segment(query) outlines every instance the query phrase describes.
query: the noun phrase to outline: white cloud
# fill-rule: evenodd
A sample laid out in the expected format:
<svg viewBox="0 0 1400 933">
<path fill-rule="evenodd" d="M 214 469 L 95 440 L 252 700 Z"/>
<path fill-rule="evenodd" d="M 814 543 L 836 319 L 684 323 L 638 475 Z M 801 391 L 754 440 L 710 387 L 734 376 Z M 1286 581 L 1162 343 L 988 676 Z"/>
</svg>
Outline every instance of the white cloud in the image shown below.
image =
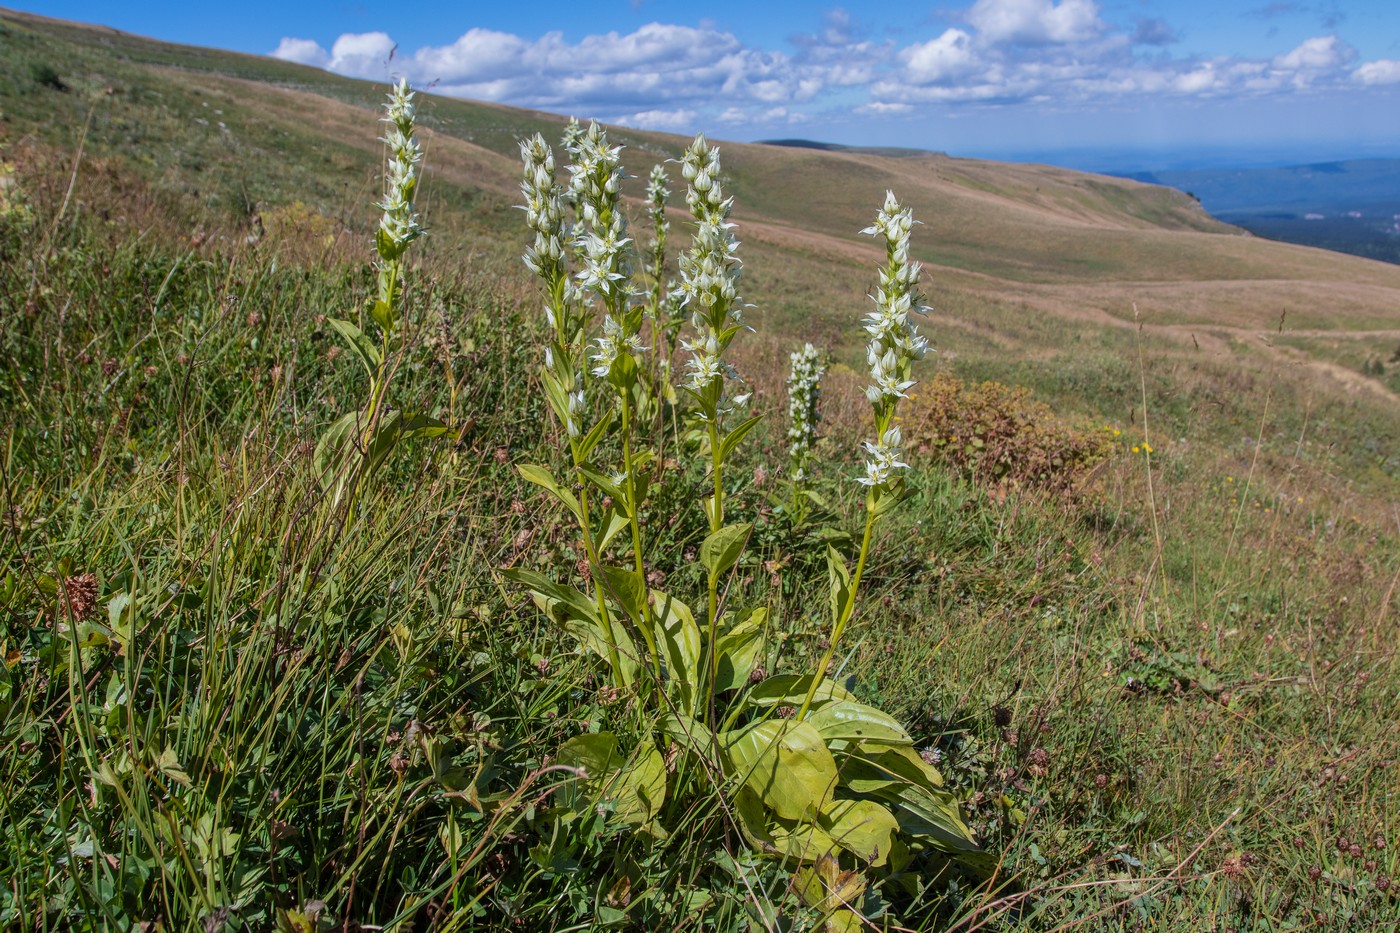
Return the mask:
<svg viewBox="0 0 1400 933">
<path fill-rule="evenodd" d="M 670 131 L 685 131 L 694 127 L 698 114 L 695 110 L 684 109 L 680 110 L 650 110 L 614 118 L 608 122 L 636 128 Z"/>
<path fill-rule="evenodd" d="M 1106 29 L 1098 14 L 1098 6 L 1091 0 L 1060 0 L 1059 4 L 1050 0 L 977 0 L 967 15 L 967 20 L 987 42 L 994 44 L 1010 43 L 1035 44 L 1083 42 L 1096 37 Z"/>
<path fill-rule="evenodd" d="M 1363 64 L 1354 71 L 1354 79 L 1366 85 L 1380 85 L 1400 83 L 1400 61 L 1392 60 L 1379 60 Z"/>
<path fill-rule="evenodd" d="M 897 114 L 906 113 L 914 109 L 910 103 L 876 101 L 857 106 L 854 112 L 866 114 Z"/>
<path fill-rule="evenodd" d="M 1337 67 L 1347 59 L 1347 48 L 1336 36 L 1311 37 L 1291 51 L 1274 59 L 1274 65 L 1281 70 L 1290 71 L 1319 71 Z"/>
<path fill-rule="evenodd" d="M 412 55 L 413 69 L 420 74 L 433 74 L 438 81 L 461 83 L 519 73 L 528 67 L 524 59 L 528 46 L 523 40 L 513 35 L 474 27 L 450 45 L 420 49 Z"/>
<path fill-rule="evenodd" d="M 608 32 L 571 39 L 556 31 L 533 38 L 482 28 L 469 29 L 451 42 L 404 51 L 383 31 L 341 35 L 328 50 L 312 39 L 285 37 L 272 55 L 378 81 L 402 75 L 420 87 L 435 83 L 435 92 L 579 115 L 617 115 L 613 121 L 640 127 L 680 131 L 716 122 L 750 126 L 807 120 L 800 106 L 814 102 L 828 114 L 905 115 L 928 105 L 972 107 L 1046 101 L 1065 106 L 1157 96 L 1209 98 L 1287 94 L 1322 89 L 1400 83 L 1400 62 L 1381 59 L 1353 68 L 1357 52 L 1336 35 L 1317 36 L 1273 57 L 1174 57 L 1164 48 L 1177 38 L 1171 23 L 1155 19 L 1110 26 L 1094 0 L 966 0 L 961 24 L 918 42 L 872 41 L 860 23 L 840 8 L 828 14 L 815 32 L 791 36 L 787 50 L 748 46 L 733 33 L 708 25 L 690 26 L 653 22 L 626 33 Z"/>
<path fill-rule="evenodd" d="M 917 84 L 933 84 L 966 75 L 978 67 L 978 61 L 971 35 L 959 29 L 950 28 L 940 36 L 928 42 L 911 46 L 901 51 L 900 56 L 905 65 L 904 75 L 911 82 Z"/>
<path fill-rule="evenodd" d="M 325 68 L 329 63 L 330 57 L 326 50 L 313 40 L 285 37 L 280 42 L 277 48 L 270 53 L 272 57 L 301 64 Z"/>
<path fill-rule="evenodd" d="M 391 56 L 395 54 L 396 44 L 385 32 L 371 32 L 360 34 L 343 34 L 336 40 L 331 49 L 329 60 L 325 66 L 329 70 L 340 74 L 371 79 L 383 79 L 389 76 Z"/>
</svg>

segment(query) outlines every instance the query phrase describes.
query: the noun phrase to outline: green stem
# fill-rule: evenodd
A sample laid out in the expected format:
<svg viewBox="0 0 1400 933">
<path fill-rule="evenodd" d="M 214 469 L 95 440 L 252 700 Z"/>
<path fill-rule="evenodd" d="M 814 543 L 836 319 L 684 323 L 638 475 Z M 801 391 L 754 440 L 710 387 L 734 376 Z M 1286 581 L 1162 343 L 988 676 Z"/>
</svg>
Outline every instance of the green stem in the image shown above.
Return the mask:
<svg viewBox="0 0 1400 933">
<path fill-rule="evenodd" d="M 870 546 L 875 519 L 874 496 L 873 490 L 867 497 L 866 508 L 867 516 L 856 569 L 852 579 L 847 598 L 840 615 L 833 626 L 826 650 L 813 676 L 806 696 L 795 718 L 801 722 L 809 711 L 818 689 L 823 682 L 837 645 L 849 621 L 853 616 L 858 591 Z"/>
<path fill-rule="evenodd" d="M 617 639 L 597 570 L 600 565 L 600 559 L 591 531 L 587 481 L 579 468 L 582 462 L 578 452 L 577 439 L 570 437 L 570 445 L 575 471 L 575 479 L 579 486 L 578 498 L 580 506 L 580 529 L 590 570 L 590 578 L 593 585 L 594 595 L 609 651 L 609 662 L 619 687 L 631 684 L 624 672 L 617 647 Z"/>
<path fill-rule="evenodd" d="M 641 610 L 640 631 L 648 649 L 658 690 L 662 689 L 661 661 L 653 628 L 653 619 L 645 574 L 641 533 L 638 516 L 641 503 L 637 501 L 631 449 L 631 405 L 627 390 L 619 390 L 622 412 L 622 428 L 625 486 L 636 573 L 639 577 L 644 595 Z"/>
<path fill-rule="evenodd" d="M 707 609 L 708 635 L 706 651 L 707 690 L 706 695 L 706 725 L 713 727 L 715 715 L 715 683 L 717 672 L 716 650 L 717 646 L 718 598 L 719 577 L 712 567 L 707 572 Z M 722 463 L 720 457 L 720 439 L 717 425 L 718 411 L 709 411 L 707 415 L 714 487 L 712 507 L 710 511 L 710 530 L 713 535 L 723 526 L 723 506 Z"/>
</svg>

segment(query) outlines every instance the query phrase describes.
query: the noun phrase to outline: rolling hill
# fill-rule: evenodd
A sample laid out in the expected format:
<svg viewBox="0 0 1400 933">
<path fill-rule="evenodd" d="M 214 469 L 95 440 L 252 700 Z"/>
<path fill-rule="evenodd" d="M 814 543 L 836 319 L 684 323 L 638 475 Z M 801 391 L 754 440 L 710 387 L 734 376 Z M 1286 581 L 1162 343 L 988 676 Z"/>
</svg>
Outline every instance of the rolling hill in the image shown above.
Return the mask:
<svg viewBox="0 0 1400 933">
<path fill-rule="evenodd" d="M 1214 220 L 1191 197 L 1170 188 L 1039 165 L 994 163 L 948 157 L 724 143 L 724 161 L 746 259 L 746 295 L 772 355 L 798 338 L 814 339 L 855 360 L 860 334 L 850 323 L 864 308 L 878 247 L 858 234 L 891 188 L 924 224 L 914 240 L 935 314 L 928 328 L 946 363 L 966 375 L 1026 383 L 1058 407 L 1126 418 L 1142 401 L 1135 378 L 1106 385 L 1083 348 L 1129 360 L 1144 345 L 1156 356 L 1162 397 L 1215 396 L 1244 424 L 1259 411 L 1257 402 L 1234 399 L 1227 388 L 1240 372 L 1278 374 L 1296 399 L 1319 395 L 1368 408 L 1356 423 L 1385 424 L 1400 403 L 1400 267 L 1261 239 Z M 374 116 L 385 87 L 263 57 L 170 45 L 106 29 L 5 11 L 0 89 L 6 157 L 53 187 L 67 184 L 72 151 L 81 143 L 73 209 L 100 211 L 114 230 L 168 231 L 172 215 L 201 243 L 238 242 L 253 226 L 267 233 L 263 248 L 304 249 L 309 226 L 343 259 L 361 256 L 377 169 Z M 557 139 L 565 121 L 554 115 L 424 94 L 420 113 L 428 159 L 422 206 L 433 230 L 428 262 L 489 268 L 494 278 L 521 287 L 517 140 L 536 131 Z M 613 128 L 638 194 L 650 164 L 676 158 L 687 140 L 671 135 Z M 1187 371 L 1195 389 L 1173 385 Z M 1400 464 L 1385 464 L 1383 474 L 1400 475 Z"/>
</svg>

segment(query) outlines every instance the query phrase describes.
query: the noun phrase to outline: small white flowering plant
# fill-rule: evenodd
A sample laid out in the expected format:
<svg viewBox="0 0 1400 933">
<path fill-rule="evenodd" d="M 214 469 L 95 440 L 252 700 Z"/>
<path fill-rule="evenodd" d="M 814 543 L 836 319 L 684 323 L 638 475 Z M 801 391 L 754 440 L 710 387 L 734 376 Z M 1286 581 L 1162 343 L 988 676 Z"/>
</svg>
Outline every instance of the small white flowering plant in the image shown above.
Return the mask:
<svg viewBox="0 0 1400 933">
<path fill-rule="evenodd" d="M 423 153 L 415 135 L 415 96 L 404 79 L 389 92 L 382 121 L 388 127 L 382 140 L 387 150 L 383 197 L 376 205 L 382 214 L 374 235 L 376 292 L 368 307 L 368 317 L 378 331 L 378 342 L 365 332 L 372 329 L 363 318 L 357 323 L 334 317 L 326 318 L 365 369 L 370 381 L 364 406 L 344 414 L 324 432 L 316 450 L 317 469 L 335 504 L 351 505 L 361 488 L 402 440 L 412 437 L 435 437 L 447 431 L 444 423 L 425 414 L 387 408 L 388 391 L 405 341 L 406 279 L 405 252 L 425 234 L 414 205 Z"/>
<path fill-rule="evenodd" d="M 981 876 L 996 863 L 976 845 L 938 771 L 920 756 L 908 731 L 890 715 L 858 700 L 826 671 L 851 620 L 875 522 L 898 502 L 903 489 L 896 407 L 912 384 L 911 365 L 927 347 L 908 317 L 917 307 L 918 266 L 908 261 L 910 213 L 889 196 L 873 230 L 886 238 L 887 260 L 868 319 L 875 439 L 865 445 L 866 526 L 853 574 L 840 553 L 828 545 L 830 634 L 825 655 L 814 670 L 774 673 L 768 606 L 739 604 L 731 595 L 754 525 L 729 516 L 725 472 L 759 419 L 747 412 L 750 393 L 724 355 L 745 329 L 738 246 L 717 148 L 699 135 L 680 158 L 692 223 L 691 243 L 680 259 L 680 287 L 691 326 L 681 345 L 689 355 L 679 393 L 702 432 L 706 474 L 701 500 L 707 532 L 694 555 L 704 587 L 689 598 L 653 585 L 660 578 L 683 579 L 679 566 L 662 565 L 665 575 L 649 575 L 643 514 L 656 457 L 638 430 L 635 406 L 645 344 L 639 330 L 648 300 L 630 288 L 629 240 L 618 204 L 619 155 L 596 126 L 569 134 L 577 228 L 565 230 L 565 193 L 555 180 L 552 154 L 541 136 L 522 143 L 526 220 L 535 237 L 525 261 L 540 279 L 551 336 L 540 374 L 550 406 L 569 443 L 568 481 L 544 464 L 520 466 L 521 476 L 548 492 L 577 523 L 583 554 L 579 584 L 531 570 L 507 569 L 549 619 L 603 665 L 610 693 L 630 697 L 601 729 L 571 738 L 552 757 L 587 776 L 561 792 L 536 856 L 543 864 L 567 856 L 577 833 L 604 823 L 662 840 L 678 832 L 704 802 L 719 800 L 727 834 L 736 830 L 755 854 L 780 860 L 793 874 L 793 890 L 840 930 L 861 922 L 853 904 L 868 883 L 918 872 L 926 857 L 950 859 Z M 805 425 L 813 425 L 820 354 L 805 354 Z M 596 421 L 584 390 L 607 402 Z M 810 457 L 810 432 L 801 454 Z"/>
<path fill-rule="evenodd" d="M 791 494 L 787 506 L 794 525 L 801 525 L 805 519 L 809 499 L 812 494 L 810 488 L 813 448 L 817 438 L 817 424 L 821 420 L 820 403 L 820 387 L 827 368 L 826 355 L 811 343 L 806 343 L 803 348 L 790 354 L 791 369 L 786 383 L 788 394 L 788 426 L 787 433 L 789 466 L 788 477 Z"/>
</svg>

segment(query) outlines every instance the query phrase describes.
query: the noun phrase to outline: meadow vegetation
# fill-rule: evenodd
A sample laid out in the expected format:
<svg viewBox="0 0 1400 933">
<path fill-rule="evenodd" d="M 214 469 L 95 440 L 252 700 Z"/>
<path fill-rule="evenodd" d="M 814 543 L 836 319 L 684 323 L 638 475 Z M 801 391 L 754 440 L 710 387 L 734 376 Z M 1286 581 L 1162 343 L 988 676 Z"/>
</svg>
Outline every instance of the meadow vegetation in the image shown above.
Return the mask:
<svg viewBox="0 0 1400 933">
<path fill-rule="evenodd" d="M 521 140 L 566 153 L 562 120 L 419 98 L 416 129 L 428 154 L 396 217 L 420 216 L 428 237 L 376 245 L 384 89 L 278 64 L 5 18 L 0 83 L 0 345 L 0 553 L 0 925 L 23 929 L 1035 929 L 1376 929 L 1400 915 L 1400 673 L 1395 650 L 1400 578 L 1396 401 L 1375 353 L 1290 356 L 1253 336 L 1246 278 L 1299 276 L 1299 294 L 1341 278 L 1365 285 L 1353 310 L 1327 320 L 1338 331 L 1396 329 L 1390 273 L 1239 238 L 1116 182 L 1103 189 L 1036 170 L 878 157 L 724 146 L 725 164 L 688 142 L 621 131 L 591 140 L 592 206 L 557 205 L 598 241 L 548 276 L 546 219 L 518 211 Z M 876 216 L 887 181 L 928 225 L 912 229 L 930 315 L 914 319 L 937 351 L 886 382 L 922 382 L 873 430 L 863 313 L 901 272 L 857 233 Z M 839 795 L 798 780 L 769 795 L 750 779 L 788 780 L 741 731 L 804 732 L 823 702 L 860 712 L 864 723 L 913 756 L 899 786 L 848 764 L 866 736 L 836 733 L 796 745 L 810 777 L 841 758 Z M 795 488 L 787 379 L 804 340 L 829 360 Z M 1186 291 L 1200 277 L 1189 317 L 1084 313 L 1162 282 Z M 723 220 L 696 177 L 732 192 L 744 262 L 742 309 L 725 260 L 695 252 L 694 234 L 731 257 Z M 874 197 L 830 204 L 781 194 L 867 165 L 878 171 Z M 697 193 L 696 215 L 652 210 L 641 184 L 654 161 Z M 891 802 L 909 784 L 943 807 L 940 842 Z M 688 276 L 709 319 L 678 315 L 662 279 Z M 878 495 L 901 444 L 910 467 L 890 509 Z M 637 180 L 608 190 L 617 143 Z M 883 803 L 841 827 L 836 800 Z M 976 243 L 942 225 L 975 222 L 979 205 L 989 219 Z M 918 181 L 947 170 L 973 199 Z M 1212 279 L 1233 254 L 1247 262 L 1241 280 Z M 644 301 L 610 287 L 629 265 Z M 1085 231 L 1090 213 L 1117 230 Z"/>
</svg>

